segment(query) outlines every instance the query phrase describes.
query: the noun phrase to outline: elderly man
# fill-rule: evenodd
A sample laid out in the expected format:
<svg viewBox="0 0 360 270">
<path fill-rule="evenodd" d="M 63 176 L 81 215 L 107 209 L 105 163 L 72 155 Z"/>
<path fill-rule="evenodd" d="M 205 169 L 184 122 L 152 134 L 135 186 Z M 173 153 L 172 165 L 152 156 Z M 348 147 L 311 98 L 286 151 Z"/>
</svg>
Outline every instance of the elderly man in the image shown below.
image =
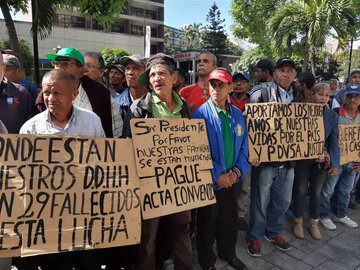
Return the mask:
<svg viewBox="0 0 360 270">
<path fill-rule="evenodd" d="M 104 84 L 103 78 L 105 70 L 105 63 L 103 58 L 100 53 L 96 52 L 87 52 L 84 54 L 85 66 L 87 70 L 85 74 L 86 75 L 91 79 L 101 84 Z"/>
<path fill-rule="evenodd" d="M 215 269 L 216 256 L 213 251 L 212 245 L 215 237 L 217 246 L 217 253 L 220 258 L 226 261 L 235 269 L 243 270 L 247 268 L 237 256 L 235 249 L 237 238 L 237 207 L 236 186 L 239 185 L 238 180 L 243 175 L 247 175 L 250 170 L 250 166 L 247 160 L 248 156 L 248 147 L 246 123 L 241 111 L 227 101 L 231 88 L 232 76 L 224 69 L 219 68 L 210 73 L 209 80 L 210 99 L 197 110 L 193 115 L 194 118 L 204 119 L 206 123 L 206 128 L 209 141 L 211 155 L 213 163 L 213 168 L 211 171 L 217 203 L 216 204 L 204 207 L 198 209 L 197 222 L 198 233 L 197 238 L 198 260 L 201 267 L 205 270 Z"/>
<path fill-rule="evenodd" d="M 5 125 L 9 133 L 18 133 L 23 123 L 33 116 L 33 104 L 31 96 L 25 88 L 19 84 L 13 83 L 8 80 L 4 74 L 5 65 L 4 64 L 3 54 L 0 52 L 0 119 Z"/>
<path fill-rule="evenodd" d="M 209 97 L 208 86 L 208 82 L 207 80 L 210 73 L 215 69 L 217 64 L 217 60 L 215 55 L 209 52 L 204 52 L 199 54 L 196 61 L 197 65 L 197 74 L 199 77 L 198 82 L 192 85 L 185 87 L 180 91 L 180 95 L 186 100 L 190 107 L 192 112 L 198 109 L 201 105 L 207 101 Z"/>
<path fill-rule="evenodd" d="M 268 241 L 273 243 L 279 250 L 286 251 L 290 250 L 291 246 L 283 238 L 280 234 L 282 226 L 282 219 L 290 204 L 294 177 L 294 164 L 290 162 L 271 162 L 252 167 L 251 178 L 250 213 L 249 228 L 247 232 L 247 250 L 250 255 L 256 257 L 261 257 L 261 247 L 260 240 L 263 236 Z M 263 84 L 261 88 L 250 96 L 250 103 L 273 102 L 278 102 L 289 103 L 297 96 L 296 91 L 292 84 L 296 76 L 295 63 L 290 59 L 286 57 L 278 60 L 274 74 L 274 81 L 269 85 Z"/>
<path fill-rule="evenodd" d="M 138 78 L 145 70 L 146 63 L 147 59 L 137 54 L 130 56 L 125 56 L 120 59 L 120 64 L 125 67 L 125 74 L 126 80 L 128 87 L 119 95 L 114 98 L 119 108 L 121 116 L 124 119 L 133 101 L 142 97 L 147 91 L 146 86 L 138 84 Z"/>
<path fill-rule="evenodd" d="M 134 101 L 126 118 L 124 127 L 128 127 L 128 123 L 131 118 L 189 118 L 189 113 L 188 106 L 172 88 L 176 80 L 174 72 L 175 64 L 174 60 L 169 56 L 158 52 L 147 61 L 146 70 L 138 79 L 141 85 L 151 85 L 153 91 L 148 93 L 141 98 Z M 190 221 L 190 210 L 170 215 L 161 218 L 166 218 L 170 224 L 169 225 L 173 242 L 173 249 L 175 256 L 175 269 L 192 269 L 192 262 L 191 243 L 188 230 Z M 136 256 L 135 269 L 140 270 L 155 270 L 155 242 L 157 230 L 160 218 L 155 218 L 142 221 L 142 228 L 141 241 Z M 131 137 L 131 131 L 124 128 L 124 133 Z"/>
<path fill-rule="evenodd" d="M 113 137 L 117 138 L 121 136 L 122 126 L 123 122 L 117 106 L 115 102 L 111 97 L 106 87 L 99 83 L 92 80 L 84 74 L 86 70 L 84 69 L 85 61 L 83 55 L 75 48 L 63 48 L 55 54 L 47 54 L 46 57 L 52 60 L 52 65 L 57 69 L 62 69 L 68 72 L 74 76 L 77 84 L 78 95 L 74 101 L 75 106 L 86 109 L 95 113 L 100 117 L 103 128 L 107 137 Z M 43 97 L 39 95 L 37 103 L 43 103 Z"/>
<path fill-rule="evenodd" d="M 74 135 L 98 137 L 105 137 L 100 118 L 94 113 L 74 106 L 72 102 L 76 99 L 77 93 L 77 83 L 74 77 L 66 71 L 59 69 L 55 69 L 45 74 L 42 81 L 42 92 L 47 109 L 29 120 L 21 127 L 20 134 L 50 134 L 65 135 L 69 136 Z M 15 258 L 15 265 L 20 269 L 37 269 L 32 267 L 41 265 L 41 269 L 48 270 L 65 270 L 75 268 L 81 270 L 86 270 L 91 269 L 96 270 L 100 268 L 100 264 L 95 251 L 76 251 L 76 252 L 46 255 L 26 258 Z"/>
</svg>

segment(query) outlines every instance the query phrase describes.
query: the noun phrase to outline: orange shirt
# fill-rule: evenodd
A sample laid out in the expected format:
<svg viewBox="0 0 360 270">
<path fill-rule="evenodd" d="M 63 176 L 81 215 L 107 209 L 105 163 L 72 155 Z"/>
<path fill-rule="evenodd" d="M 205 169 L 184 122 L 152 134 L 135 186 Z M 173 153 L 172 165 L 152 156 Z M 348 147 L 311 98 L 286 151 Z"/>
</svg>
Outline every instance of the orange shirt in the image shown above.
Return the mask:
<svg viewBox="0 0 360 270">
<path fill-rule="evenodd" d="M 201 88 L 197 83 L 186 87 L 180 90 L 180 96 L 184 98 L 189 105 L 192 114 L 195 110 L 196 110 L 203 104 L 207 101 L 210 96 L 209 94 L 209 90 L 205 88 Z"/>
</svg>

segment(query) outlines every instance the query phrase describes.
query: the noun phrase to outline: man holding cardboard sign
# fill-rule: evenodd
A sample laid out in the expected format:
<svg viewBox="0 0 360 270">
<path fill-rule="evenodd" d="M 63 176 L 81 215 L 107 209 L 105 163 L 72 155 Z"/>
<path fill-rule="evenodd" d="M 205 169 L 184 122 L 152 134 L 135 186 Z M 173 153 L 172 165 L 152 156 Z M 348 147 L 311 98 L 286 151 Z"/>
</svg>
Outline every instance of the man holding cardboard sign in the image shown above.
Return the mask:
<svg viewBox="0 0 360 270">
<path fill-rule="evenodd" d="M 216 256 L 211 248 L 215 237 L 216 239 L 218 257 L 228 262 L 234 269 L 247 269 L 246 265 L 238 258 L 235 251 L 235 247 L 237 239 L 237 200 L 235 191 L 235 187 L 240 176 L 245 175 L 249 172 L 250 167 L 247 161 L 248 157 L 248 149 L 247 132 L 245 120 L 241 112 L 233 105 L 227 102 L 228 95 L 231 89 L 232 76 L 224 69 L 218 68 L 210 73 L 208 81 L 211 98 L 194 113 L 193 118 L 205 119 L 206 127 L 213 163 L 213 169 L 211 170 L 217 203 L 213 205 L 203 207 L 198 209 L 197 222 L 198 233 L 197 238 L 198 259 L 199 263 L 203 269 L 215 269 Z"/>
<path fill-rule="evenodd" d="M 271 242 L 279 249 L 283 251 L 291 250 L 291 246 L 279 235 L 282 227 L 282 218 L 290 204 L 294 177 L 294 169 L 289 162 L 271 162 L 257 167 L 253 167 L 251 175 L 251 188 L 250 211 L 249 229 L 247 233 L 247 237 L 248 253 L 254 257 L 261 257 L 261 245 L 260 240 L 262 237 Z M 278 60 L 274 74 L 274 81 L 269 85 L 264 85 L 257 91 L 252 94 L 250 98 L 250 103 L 275 102 L 280 102 L 287 103 L 291 102 L 296 95 L 295 90 L 292 85 L 296 75 L 295 63 L 289 58 L 285 57 Z"/>
<path fill-rule="evenodd" d="M 181 99 L 179 95 L 172 90 L 173 85 L 176 81 L 176 77 L 174 73 L 175 63 L 171 57 L 162 53 L 157 53 L 148 60 L 146 67 L 146 71 L 139 76 L 138 80 L 140 85 L 151 85 L 153 90 L 131 104 L 130 110 L 126 117 L 123 134 L 127 134 L 131 137 L 131 130 L 125 130 L 130 126 L 128 122 L 132 118 L 189 118 L 190 114 L 187 104 Z M 164 216 L 167 220 L 172 234 L 173 245 L 173 249 L 175 256 L 175 269 L 192 269 L 192 262 L 191 243 L 189 235 L 190 211 L 188 210 L 177 213 Z M 141 242 L 136 255 L 135 268 L 139 270 L 155 270 L 155 240 L 160 218 L 156 217 L 142 221 L 142 229 Z"/>
<path fill-rule="evenodd" d="M 75 78 L 69 73 L 61 69 L 55 69 L 45 74 L 42 83 L 42 91 L 47 109 L 29 120 L 21 127 L 20 134 L 50 134 L 73 135 L 77 135 L 99 137 L 105 137 L 105 133 L 102 127 L 100 118 L 95 113 L 73 106 L 72 103 L 77 95 L 77 88 Z M 78 269 L 86 270 L 93 269 L 100 269 L 100 264 L 94 251 L 80 251 L 76 252 L 48 255 L 42 255 L 39 259 L 43 269 L 70 269 L 74 266 Z M 31 258 L 21 259 L 19 263 L 35 260 Z"/>
</svg>

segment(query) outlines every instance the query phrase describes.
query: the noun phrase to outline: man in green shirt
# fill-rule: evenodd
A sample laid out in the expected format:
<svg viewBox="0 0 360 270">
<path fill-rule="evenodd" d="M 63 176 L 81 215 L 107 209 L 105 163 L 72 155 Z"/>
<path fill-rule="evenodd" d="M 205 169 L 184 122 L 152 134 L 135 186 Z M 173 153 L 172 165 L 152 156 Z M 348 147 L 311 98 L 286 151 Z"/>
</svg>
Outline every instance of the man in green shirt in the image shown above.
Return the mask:
<svg viewBox="0 0 360 270">
<path fill-rule="evenodd" d="M 176 80 L 174 72 L 175 66 L 175 62 L 170 56 L 159 53 L 149 59 L 146 66 L 146 71 L 138 77 L 139 84 L 151 86 L 152 90 L 140 99 L 134 101 L 124 121 L 124 127 L 123 134 L 126 137 L 131 137 L 131 132 L 129 123 L 131 118 L 189 118 L 190 114 L 186 102 L 182 100 L 176 92 L 172 91 L 172 87 Z M 192 252 L 191 243 L 189 235 L 190 211 L 181 212 L 162 217 L 161 219 L 165 218 L 168 223 L 168 227 L 171 233 L 171 239 L 173 242 L 173 250 L 175 257 L 175 269 L 184 269 L 189 270 L 193 269 L 192 262 Z M 142 225 L 141 242 L 135 256 L 135 269 L 140 270 L 155 270 L 155 241 L 160 218 L 158 217 L 142 221 Z"/>
</svg>

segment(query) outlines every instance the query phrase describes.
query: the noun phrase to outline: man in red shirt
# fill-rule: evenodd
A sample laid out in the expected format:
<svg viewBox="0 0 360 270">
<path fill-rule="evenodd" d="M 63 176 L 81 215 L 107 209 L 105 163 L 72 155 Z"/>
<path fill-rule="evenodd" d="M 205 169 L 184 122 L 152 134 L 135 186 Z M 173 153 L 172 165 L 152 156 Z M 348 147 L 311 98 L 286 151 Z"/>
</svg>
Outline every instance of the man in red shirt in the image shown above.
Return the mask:
<svg viewBox="0 0 360 270">
<path fill-rule="evenodd" d="M 208 84 L 207 80 L 209 75 L 212 71 L 216 69 L 217 60 L 215 55 L 209 52 L 204 52 L 199 54 L 196 61 L 197 63 L 197 68 L 198 82 L 192 85 L 183 88 L 180 92 L 180 96 L 186 100 L 189 105 L 191 112 L 192 113 L 200 107 L 204 103 L 208 100 L 209 96 L 208 88 Z"/>
</svg>

